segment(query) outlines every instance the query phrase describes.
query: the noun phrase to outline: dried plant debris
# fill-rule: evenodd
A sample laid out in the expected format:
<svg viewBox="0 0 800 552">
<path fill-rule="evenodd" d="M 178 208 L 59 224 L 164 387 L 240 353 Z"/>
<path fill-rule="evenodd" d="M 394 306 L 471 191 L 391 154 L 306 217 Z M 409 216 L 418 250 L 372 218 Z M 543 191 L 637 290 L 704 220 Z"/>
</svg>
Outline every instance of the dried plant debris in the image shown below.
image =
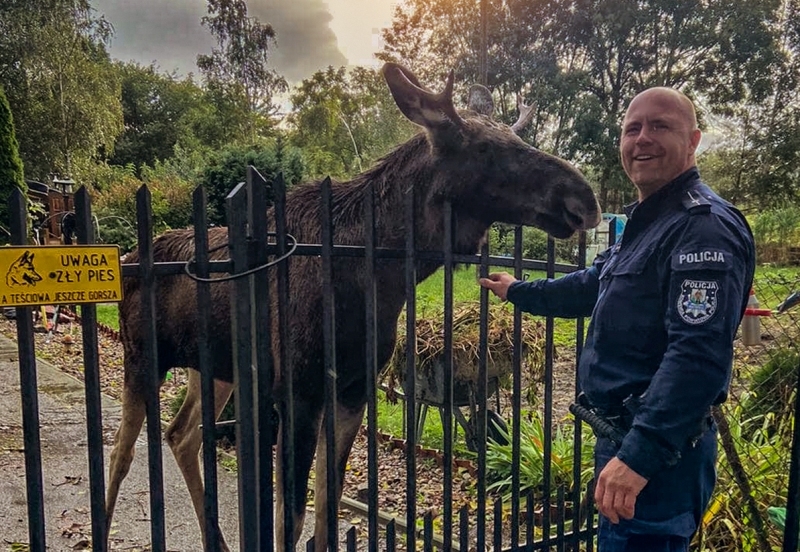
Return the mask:
<svg viewBox="0 0 800 552">
<path fill-rule="evenodd" d="M 480 305 L 476 302 L 464 302 L 454 307 L 452 336 L 453 372 L 454 385 L 477 383 L 480 369 Z M 513 370 L 514 338 L 514 321 L 513 308 L 507 304 L 489 305 L 487 331 L 487 375 L 489 379 L 497 378 L 502 385 L 507 385 Z M 445 348 L 444 331 L 444 316 L 441 310 L 430 316 L 418 318 L 415 324 L 416 342 L 416 375 L 418 381 L 440 380 L 444 371 Z M 521 317 L 521 367 L 523 372 L 534 380 L 541 377 L 545 354 L 545 328 L 542 322 L 528 317 Z M 393 354 L 382 375 L 382 381 L 391 390 L 402 388 L 405 381 L 407 354 L 406 324 L 403 316 L 398 326 L 398 337 Z"/>
</svg>

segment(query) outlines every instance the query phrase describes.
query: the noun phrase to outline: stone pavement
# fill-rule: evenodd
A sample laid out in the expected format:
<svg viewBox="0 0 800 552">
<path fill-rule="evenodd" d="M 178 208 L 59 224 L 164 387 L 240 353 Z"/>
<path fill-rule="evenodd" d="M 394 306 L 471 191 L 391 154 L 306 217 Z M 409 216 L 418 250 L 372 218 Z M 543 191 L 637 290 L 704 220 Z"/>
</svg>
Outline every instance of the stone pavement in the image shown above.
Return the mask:
<svg viewBox="0 0 800 552">
<path fill-rule="evenodd" d="M 83 383 L 37 358 L 37 370 L 45 511 L 46 543 L 49 551 L 86 550 L 91 541 L 88 454 L 84 408 L 85 401 Z M 17 344 L 0 335 L 0 550 L 27 550 L 13 545 L 28 543 L 25 471 Z M 110 550 L 142 551 L 149 550 L 150 537 L 146 426 L 139 437 L 135 460 L 121 490 L 110 541 Z M 180 472 L 167 445 L 162 442 L 164 451 L 163 459 L 167 550 L 177 552 L 195 552 L 203 550 L 198 525 Z M 237 484 L 235 475 L 219 468 L 219 491 L 221 527 L 232 550 L 238 549 Z M 114 400 L 104 397 L 103 413 L 105 468 L 107 474 L 110 446 L 120 418 L 121 408 Z"/>
<path fill-rule="evenodd" d="M 87 433 L 85 415 L 85 390 L 82 382 L 63 372 L 44 360 L 37 358 L 37 375 L 45 514 L 45 540 L 48 551 L 91 550 L 91 535 Z M 0 551 L 26 551 L 24 545 L 29 542 L 27 519 L 25 470 L 17 343 L 0 334 Z M 113 551 L 144 552 L 150 551 L 149 488 L 147 453 L 147 429 L 145 424 L 137 442 L 135 459 L 121 489 L 112 526 L 108 547 Z M 202 541 L 193 508 L 181 474 L 167 444 L 162 439 L 166 537 L 168 552 L 198 552 L 202 550 Z M 218 494 L 221 529 L 231 550 L 239 550 L 237 475 L 218 466 Z M 113 438 L 121 418 L 121 405 L 111 397 L 103 396 L 104 469 L 106 477 Z M 313 535 L 313 507 L 307 510 L 306 523 L 297 548 L 301 550 Z M 345 519 L 339 519 L 340 544 L 345 542 L 347 532 L 352 526 Z M 358 543 L 359 550 L 364 549 L 366 543 Z"/>
</svg>

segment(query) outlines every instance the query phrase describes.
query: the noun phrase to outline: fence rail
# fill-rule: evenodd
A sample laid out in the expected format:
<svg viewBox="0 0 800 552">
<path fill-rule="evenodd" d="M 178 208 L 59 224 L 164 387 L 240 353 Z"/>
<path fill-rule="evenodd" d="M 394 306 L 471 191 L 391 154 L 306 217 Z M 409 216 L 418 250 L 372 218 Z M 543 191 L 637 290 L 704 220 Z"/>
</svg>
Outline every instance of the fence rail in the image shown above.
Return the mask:
<svg viewBox="0 0 800 552">
<path fill-rule="evenodd" d="M 228 195 L 228 259 L 210 258 L 204 192 L 199 187 L 194 194 L 194 252 L 191 261 L 155 262 L 149 192 L 144 186 L 137 195 L 139 263 L 122 265 L 124 278 L 140 280 L 147 363 L 152 367 L 146 405 L 152 551 L 167 551 L 159 400 L 159 324 L 156 291 L 162 278 L 195 278 L 197 317 L 184 323 L 198 325 L 198 367 L 201 375 L 205 548 L 219 551 L 214 380 L 211 349 L 212 285 L 227 285 L 230 290 L 235 394 L 240 550 L 293 549 L 294 510 L 305 508 L 294 460 L 298 449 L 310 445 L 294 441 L 298 420 L 292 399 L 301 391 L 292 371 L 300 351 L 294 350 L 288 312 L 298 301 L 288 266 L 304 258 L 320 266 L 325 412 L 323 418 L 327 487 L 318 490 L 328 495 L 326 536 L 332 550 L 416 550 L 420 538 L 423 549 L 464 550 L 592 550 L 596 519 L 590 489 L 583 486 L 581 458 L 587 434 L 578 423 L 572 431 L 571 487 L 553 484 L 554 429 L 564 421 L 554 416 L 555 320 L 546 318 L 540 404 L 523 404 L 525 386 L 535 384 L 523 378 L 522 315 L 515 309 L 511 331 L 514 344 L 508 395 L 511 411 L 511 484 L 507 499 L 488 492 L 489 354 L 489 296 L 481 290 L 477 374 L 474 384 L 475 463 L 474 504 L 454 506 L 456 405 L 453 399 L 454 275 L 458 265 L 473 266 L 484 277 L 491 267 L 505 267 L 521 279 L 529 271 L 544 271 L 549 278 L 585 266 L 586 234 L 576 241 L 576 265 L 556 262 L 554 242 L 549 239 L 547 261 L 522 259 L 522 228 L 515 229 L 513 257 L 490 255 L 488 244 L 477 255 L 460 253 L 455 246 L 455 224 L 451 209 L 445 205 L 441 251 L 417 251 L 415 231 L 405 234 L 405 249 L 378 247 L 372 194 L 367 193 L 362 245 L 334 243 L 330 180 L 320 184 L 320 243 L 296 243 L 286 226 L 285 187 L 280 176 L 270 185 L 275 202 L 268 219 L 267 182 L 251 167 L 247 180 Z M 720 483 L 696 541 L 700 549 L 766 550 L 781 545 L 784 551 L 797 550 L 800 440 L 795 422 L 798 409 L 798 317 L 791 312 L 765 320 L 763 342 L 755 348 L 738 345 L 730 400 L 718 414 L 728 421 L 720 457 Z M 340 473 L 335 463 L 338 425 L 335 399 L 348 382 L 339 379 L 337 343 L 337 272 L 358 269 L 365 283 L 363 343 L 366 350 L 368 481 L 365 506 L 366 530 L 352 527 L 341 541 L 335 481 Z M 416 477 L 422 467 L 414 453 L 420 442 L 416 342 L 417 307 L 415 286 L 420 268 L 431 263 L 443 265 L 443 371 L 442 512 L 418 512 Z M 377 432 L 380 377 L 378 312 L 381 307 L 381 271 L 388 266 L 404 273 L 406 354 L 405 399 L 406 488 L 383 490 L 378 477 L 379 437 Z M 31 307 L 19 307 L 17 318 L 30 551 L 46 550 L 35 354 Z M 81 305 L 93 551 L 108 551 L 98 345 L 95 305 Z M 542 480 L 534 492 L 523 492 L 520 471 L 523 462 L 521 428 L 532 411 L 542 417 Z M 75 195 L 78 244 L 93 243 L 90 197 L 83 187 Z M 795 283 L 779 272 L 756 280 L 756 294 L 773 305 Z M 25 197 L 15 193 L 11 204 L 13 243 L 27 244 Z M 280 375 L 286 404 L 279 436 L 273 434 L 273 384 Z M 379 511 L 381 493 L 405 494 L 405 520 Z M 577 360 L 581 353 L 585 321 L 577 320 L 569 356 Z M 282 480 L 286 502 L 282 512 L 273 505 L 273 476 Z M 416 228 L 413 189 L 405 203 L 406 229 Z M 280 437 L 282 473 L 275 474 L 272 442 Z M 784 527 L 770 520 L 779 507 L 786 507 Z"/>
</svg>

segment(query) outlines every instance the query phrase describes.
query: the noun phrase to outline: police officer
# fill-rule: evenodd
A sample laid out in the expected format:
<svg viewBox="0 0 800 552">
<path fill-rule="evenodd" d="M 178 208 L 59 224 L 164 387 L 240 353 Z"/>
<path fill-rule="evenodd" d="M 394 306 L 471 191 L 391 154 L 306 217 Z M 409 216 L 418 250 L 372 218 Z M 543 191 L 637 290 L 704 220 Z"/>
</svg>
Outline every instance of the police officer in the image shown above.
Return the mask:
<svg viewBox="0 0 800 552">
<path fill-rule="evenodd" d="M 593 411 L 616 423 L 624 437 L 619 444 L 599 435 L 595 449 L 595 500 L 600 512 L 598 543 L 600 552 L 660 552 L 687 550 L 710 498 L 715 483 L 716 433 L 709 407 L 725 401 L 730 378 L 735 334 L 743 314 L 754 275 L 755 257 L 752 234 L 742 214 L 701 182 L 694 156 L 701 137 L 692 101 L 674 89 L 658 87 L 643 91 L 630 102 L 623 121 L 620 154 L 624 170 L 639 192 L 637 201 L 625 209 L 629 218 L 619 242 L 597 257 L 591 267 L 556 278 L 522 283 L 506 273 L 494 273 L 479 284 L 531 314 L 561 317 L 592 317 L 578 369 L 580 389 Z"/>
</svg>

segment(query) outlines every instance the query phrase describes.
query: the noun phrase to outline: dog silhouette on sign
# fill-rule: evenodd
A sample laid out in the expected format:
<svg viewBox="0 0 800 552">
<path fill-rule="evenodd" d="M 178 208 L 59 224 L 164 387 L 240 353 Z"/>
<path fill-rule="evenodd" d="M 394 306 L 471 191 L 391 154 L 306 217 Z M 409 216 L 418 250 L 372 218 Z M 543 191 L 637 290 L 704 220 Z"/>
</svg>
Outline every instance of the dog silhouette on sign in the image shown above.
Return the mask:
<svg viewBox="0 0 800 552">
<path fill-rule="evenodd" d="M 22 287 L 35 286 L 37 282 L 42 280 L 42 276 L 36 272 L 33 262 L 34 258 L 34 254 L 29 251 L 25 251 L 22 256 L 11 264 L 6 275 L 6 284 L 10 287 Z"/>
</svg>

